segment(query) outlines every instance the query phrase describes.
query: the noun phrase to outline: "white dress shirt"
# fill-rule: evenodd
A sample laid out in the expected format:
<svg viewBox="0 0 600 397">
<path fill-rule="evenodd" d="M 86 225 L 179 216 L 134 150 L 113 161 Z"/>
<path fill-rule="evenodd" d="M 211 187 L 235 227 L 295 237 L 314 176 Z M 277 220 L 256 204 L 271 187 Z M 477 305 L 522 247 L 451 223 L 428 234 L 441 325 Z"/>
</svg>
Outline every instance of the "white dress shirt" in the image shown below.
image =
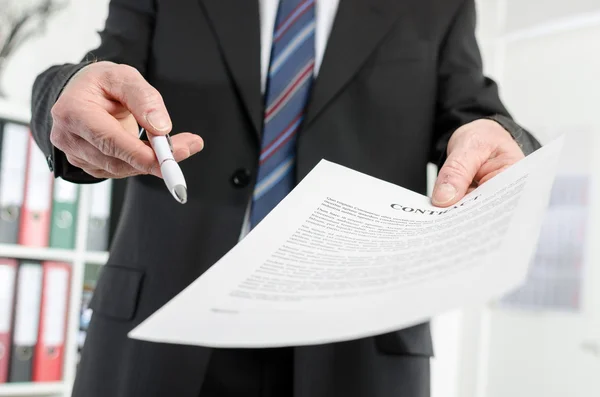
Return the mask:
<svg viewBox="0 0 600 397">
<path fill-rule="evenodd" d="M 317 75 L 321 65 L 326 46 L 333 24 L 337 11 L 339 0 L 315 0 L 316 21 L 315 32 L 315 56 L 314 75 Z M 263 94 L 266 86 L 266 78 L 270 60 L 273 31 L 279 3 L 280 0 L 259 0 L 261 35 L 261 85 Z M 240 241 L 249 231 L 249 213 L 251 202 L 250 202 L 247 209 L 245 218 L 240 237 Z"/>
</svg>

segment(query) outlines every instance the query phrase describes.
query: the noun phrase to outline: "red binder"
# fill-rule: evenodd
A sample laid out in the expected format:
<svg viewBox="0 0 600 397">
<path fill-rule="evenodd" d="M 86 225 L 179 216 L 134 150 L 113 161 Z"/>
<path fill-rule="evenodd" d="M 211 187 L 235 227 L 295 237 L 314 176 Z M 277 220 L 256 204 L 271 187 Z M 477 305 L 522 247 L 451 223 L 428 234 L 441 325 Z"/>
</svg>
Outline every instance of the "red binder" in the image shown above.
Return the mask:
<svg viewBox="0 0 600 397">
<path fill-rule="evenodd" d="M 10 359 L 10 354 L 12 341 L 11 339 L 12 319 L 14 304 L 14 297 L 18 264 L 17 259 L 10 259 L 0 258 L 0 384 L 8 381 L 8 371 Z"/>
<path fill-rule="evenodd" d="M 62 377 L 64 361 L 64 352 L 68 315 L 68 310 L 70 290 L 71 266 L 67 263 L 47 261 L 43 263 L 43 274 L 42 301 L 40 311 L 40 322 L 38 340 L 35 348 L 32 378 L 33 382 L 47 382 L 60 381 Z"/>
<path fill-rule="evenodd" d="M 49 234 L 51 219 L 52 188 L 53 178 L 51 173 L 48 168 L 44 155 L 30 135 L 29 137 L 28 156 L 26 174 L 26 182 L 24 199 L 20 223 L 18 244 L 28 246 L 47 247 L 49 242 Z"/>
</svg>

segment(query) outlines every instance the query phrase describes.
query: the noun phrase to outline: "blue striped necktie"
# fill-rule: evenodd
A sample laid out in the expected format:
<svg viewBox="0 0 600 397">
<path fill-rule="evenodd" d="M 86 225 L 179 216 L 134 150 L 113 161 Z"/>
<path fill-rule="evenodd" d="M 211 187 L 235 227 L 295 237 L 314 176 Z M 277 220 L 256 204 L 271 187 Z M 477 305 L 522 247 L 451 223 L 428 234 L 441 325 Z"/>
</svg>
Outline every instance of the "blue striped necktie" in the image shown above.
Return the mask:
<svg viewBox="0 0 600 397">
<path fill-rule="evenodd" d="M 315 55 L 314 43 L 315 33 L 315 0 L 280 0 L 273 35 L 270 64 L 268 69 L 265 102 L 264 123 L 257 181 L 254 192 L 250 220 L 250 227 L 256 226 L 295 186 L 296 135 L 304 117 L 304 113 L 313 78 Z"/>
</svg>

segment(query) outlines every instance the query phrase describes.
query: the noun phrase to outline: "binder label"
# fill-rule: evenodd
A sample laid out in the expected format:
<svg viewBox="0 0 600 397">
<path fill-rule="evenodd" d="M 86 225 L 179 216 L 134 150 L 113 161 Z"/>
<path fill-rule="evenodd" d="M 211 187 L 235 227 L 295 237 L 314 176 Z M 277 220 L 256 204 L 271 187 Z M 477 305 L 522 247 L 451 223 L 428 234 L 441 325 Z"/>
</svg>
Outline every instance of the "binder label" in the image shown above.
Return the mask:
<svg viewBox="0 0 600 397">
<path fill-rule="evenodd" d="M 44 324 L 44 328 L 43 341 L 46 346 L 57 346 L 63 344 L 65 336 L 65 324 L 67 312 L 67 302 L 69 274 L 66 268 L 50 268 L 48 270 L 45 295 Z"/>
<path fill-rule="evenodd" d="M 2 182 L 0 189 L 0 206 L 4 207 L 9 206 L 21 206 L 23 200 L 25 177 L 25 173 L 27 158 L 27 147 L 28 139 L 30 135 L 27 127 L 20 125 L 8 123 L 4 126 L 2 148 L 0 171 L 0 179 Z"/>
<path fill-rule="evenodd" d="M 14 341 L 15 345 L 26 346 L 32 346 L 36 344 L 38 337 L 39 316 L 41 301 L 42 279 L 42 270 L 41 265 L 33 264 L 22 264 L 18 272 L 17 305 L 14 334 Z"/>
<path fill-rule="evenodd" d="M 51 203 L 50 199 L 52 184 L 52 176 L 47 167 L 46 161 L 43 154 L 39 148 L 32 138 L 30 141 L 30 166 L 27 181 L 27 203 L 26 207 L 30 210 L 36 212 L 43 212 L 49 210 Z"/>
<path fill-rule="evenodd" d="M 107 219 L 110 214 L 111 200 L 112 180 L 109 179 L 98 183 L 94 185 L 92 189 L 92 193 L 90 213 L 90 217 L 94 218 Z"/>
<path fill-rule="evenodd" d="M 10 332 L 11 317 L 13 306 L 13 301 L 16 269 L 12 266 L 0 265 L 0 334 Z"/>
</svg>

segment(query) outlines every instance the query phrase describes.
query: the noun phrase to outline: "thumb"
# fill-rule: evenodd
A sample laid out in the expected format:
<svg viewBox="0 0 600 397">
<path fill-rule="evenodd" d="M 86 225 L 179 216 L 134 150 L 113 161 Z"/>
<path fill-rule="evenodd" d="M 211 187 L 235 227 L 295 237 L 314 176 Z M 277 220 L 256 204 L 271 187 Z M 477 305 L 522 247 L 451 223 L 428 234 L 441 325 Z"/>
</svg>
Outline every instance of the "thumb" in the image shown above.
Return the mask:
<svg viewBox="0 0 600 397">
<path fill-rule="evenodd" d="M 115 65 L 111 66 L 115 69 L 106 75 L 110 81 L 106 81 L 106 89 L 112 97 L 116 99 L 132 113 L 140 126 L 144 127 L 147 132 L 157 135 L 164 135 L 170 132 L 172 128 L 172 123 L 162 97 L 158 91 L 148 83 L 140 73 L 134 68 L 127 65 Z"/>
<path fill-rule="evenodd" d="M 476 150 L 465 150 L 461 148 L 455 148 L 448 156 L 438 175 L 434 188 L 432 196 L 432 204 L 436 206 L 445 207 L 453 205 L 461 199 L 462 199 L 471 185 L 478 171 L 484 163 L 485 159 L 481 152 Z"/>
</svg>

